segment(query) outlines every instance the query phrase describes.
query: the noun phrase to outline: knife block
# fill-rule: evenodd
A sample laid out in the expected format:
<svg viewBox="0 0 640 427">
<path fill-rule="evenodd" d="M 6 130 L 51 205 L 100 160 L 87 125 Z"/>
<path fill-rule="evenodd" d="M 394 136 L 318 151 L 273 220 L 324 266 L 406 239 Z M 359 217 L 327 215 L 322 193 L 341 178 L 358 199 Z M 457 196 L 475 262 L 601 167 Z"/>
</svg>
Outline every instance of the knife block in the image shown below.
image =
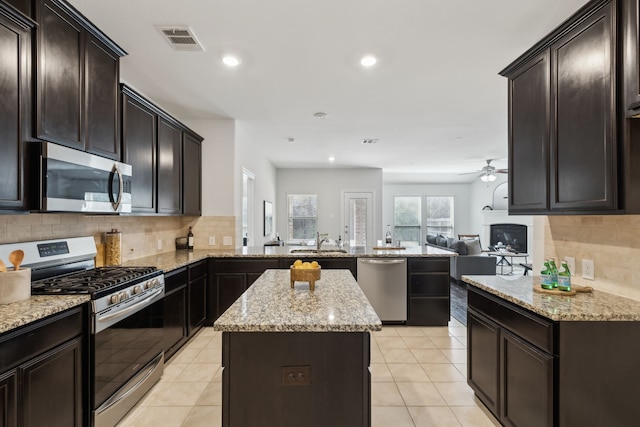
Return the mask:
<svg viewBox="0 0 640 427">
<path fill-rule="evenodd" d="M 23 268 L 17 271 L 9 270 L 5 272 L 0 272 L 0 304 L 8 304 L 29 299 L 31 295 L 31 270 L 28 268 Z"/>
</svg>

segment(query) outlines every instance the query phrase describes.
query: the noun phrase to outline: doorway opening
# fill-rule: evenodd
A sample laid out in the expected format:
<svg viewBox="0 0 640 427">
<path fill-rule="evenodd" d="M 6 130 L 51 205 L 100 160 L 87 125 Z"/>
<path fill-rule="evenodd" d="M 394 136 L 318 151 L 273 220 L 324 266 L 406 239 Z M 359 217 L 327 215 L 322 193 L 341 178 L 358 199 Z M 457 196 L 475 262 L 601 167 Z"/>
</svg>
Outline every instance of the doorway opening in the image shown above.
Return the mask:
<svg viewBox="0 0 640 427">
<path fill-rule="evenodd" d="M 255 206 L 254 199 L 254 188 L 255 174 L 243 167 L 242 170 L 243 174 L 243 178 L 242 186 L 243 190 L 242 203 L 242 246 L 248 246 L 250 242 L 254 242 L 254 225 L 253 227 Z"/>
</svg>

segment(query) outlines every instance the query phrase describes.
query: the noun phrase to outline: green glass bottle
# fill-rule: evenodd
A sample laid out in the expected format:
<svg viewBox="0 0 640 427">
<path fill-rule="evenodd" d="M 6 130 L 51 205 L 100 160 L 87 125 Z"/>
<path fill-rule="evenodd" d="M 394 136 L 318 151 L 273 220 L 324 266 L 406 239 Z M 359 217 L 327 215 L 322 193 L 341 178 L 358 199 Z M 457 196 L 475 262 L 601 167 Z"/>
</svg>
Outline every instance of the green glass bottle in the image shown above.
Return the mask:
<svg viewBox="0 0 640 427">
<path fill-rule="evenodd" d="M 551 273 L 551 280 L 553 285 L 553 289 L 558 287 L 558 271 L 557 267 L 553 258 L 552 257 L 549 261 L 549 265 Z"/>
<path fill-rule="evenodd" d="M 558 274 L 558 289 L 562 291 L 571 291 L 571 273 L 568 266 L 567 262 L 563 261 L 561 264 L 562 270 Z"/>
<path fill-rule="evenodd" d="M 545 259 L 544 263 L 544 267 L 541 273 L 540 286 L 544 289 L 553 289 L 553 285 L 550 266 L 549 265 L 549 261 Z"/>
</svg>

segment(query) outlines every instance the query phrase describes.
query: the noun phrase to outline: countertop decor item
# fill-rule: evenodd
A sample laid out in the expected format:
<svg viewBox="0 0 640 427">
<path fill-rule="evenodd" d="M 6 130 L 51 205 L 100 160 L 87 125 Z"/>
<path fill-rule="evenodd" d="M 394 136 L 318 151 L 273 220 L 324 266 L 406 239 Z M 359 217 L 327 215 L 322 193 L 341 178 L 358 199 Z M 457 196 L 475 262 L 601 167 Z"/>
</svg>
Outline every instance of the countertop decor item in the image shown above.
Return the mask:
<svg viewBox="0 0 640 427">
<path fill-rule="evenodd" d="M 20 249 L 12 251 L 9 255 L 9 260 L 14 266 L 14 270 L 16 271 L 20 270 L 20 266 L 24 258 L 24 251 Z"/>
<path fill-rule="evenodd" d="M 310 291 L 315 291 L 315 282 L 321 278 L 321 267 L 316 261 L 303 263 L 302 260 L 296 260 L 290 268 L 290 285 L 293 290 L 296 281 L 303 282 L 308 282 Z"/>
<path fill-rule="evenodd" d="M 122 261 L 121 255 L 122 253 L 122 233 L 117 231 L 117 229 L 112 229 L 111 232 L 107 232 L 105 237 L 106 251 L 106 256 L 105 265 L 110 266 L 120 265 Z"/>
<path fill-rule="evenodd" d="M 19 270 L 10 270 L 0 274 L 0 304 L 8 304 L 29 299 L 31 295 L 31 270 L 28 268 L 24 268 Z"/>
<path fill-rule="evenodd" d="M 175 244 L 176 250 L 180 250 L 187 249 L 188 245 L 188 238 L 186 237 L 179 237 L 175 239 Z"/>
</svg>

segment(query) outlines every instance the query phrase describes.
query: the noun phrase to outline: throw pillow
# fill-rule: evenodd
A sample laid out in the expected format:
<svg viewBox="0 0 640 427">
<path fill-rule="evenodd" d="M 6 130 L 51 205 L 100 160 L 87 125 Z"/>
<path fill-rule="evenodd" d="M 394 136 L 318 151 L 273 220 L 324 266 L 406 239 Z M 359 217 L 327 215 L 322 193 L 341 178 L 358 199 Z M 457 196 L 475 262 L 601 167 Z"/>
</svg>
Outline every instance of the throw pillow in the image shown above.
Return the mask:
<svg viewBox="0 0 640 427">
<path fill-rule="evenodd" d="M 427 235 L 426 239 L 428 244 L 436 244 L 436 236 L 434 235 Z"/>
<path fill-rule="evenodd" d="M 471 239 L 469 240 L 465 240 L 466 248 L 467 255 L 479 255 L 483 252 L 482 251 L 479 240 L 475 239 Z"/>
<path fill-rule="evenodd" d="M 448 241 L 446 237 L 439 235 L 436 238 L 436 244 L 439 246 L 446 247 L 444 248 L 448 247 Z"/>
<path fill-rule="evenodd" d="M 467 247 L 464 241 L 460 240 L 454 240 L 450 243 L 449 248 L 454 250 L 460 255 L 467 255 Z"/>
</svg>

